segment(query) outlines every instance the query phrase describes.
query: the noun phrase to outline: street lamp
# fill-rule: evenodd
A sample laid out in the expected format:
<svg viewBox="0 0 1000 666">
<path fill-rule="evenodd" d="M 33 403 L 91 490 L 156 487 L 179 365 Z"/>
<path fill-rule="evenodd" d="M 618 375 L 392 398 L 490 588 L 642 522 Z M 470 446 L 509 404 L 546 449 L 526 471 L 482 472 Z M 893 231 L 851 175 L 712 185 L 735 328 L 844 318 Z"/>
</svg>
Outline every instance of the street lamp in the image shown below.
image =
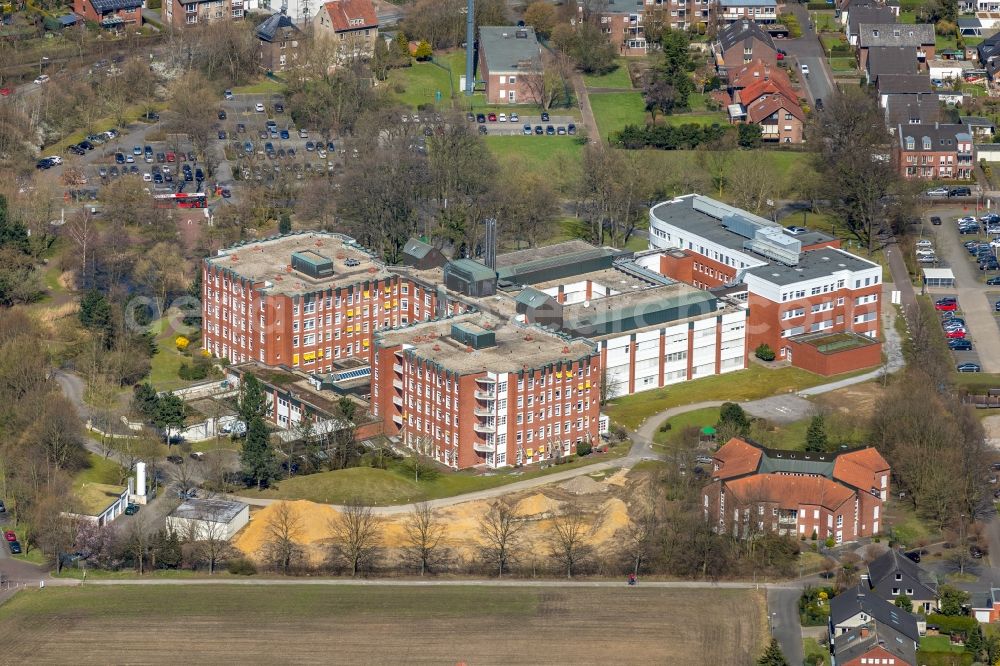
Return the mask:
<svg viewBox="0 0 1000 666">
<path fill-rule="evenodd" d="M 42 71 L 43 63 L 48 61 L 50 59 L 49 58 L 45 56 L 41 56 L 39 62 L 39 75 L 41 75 Z"/>
</svg>

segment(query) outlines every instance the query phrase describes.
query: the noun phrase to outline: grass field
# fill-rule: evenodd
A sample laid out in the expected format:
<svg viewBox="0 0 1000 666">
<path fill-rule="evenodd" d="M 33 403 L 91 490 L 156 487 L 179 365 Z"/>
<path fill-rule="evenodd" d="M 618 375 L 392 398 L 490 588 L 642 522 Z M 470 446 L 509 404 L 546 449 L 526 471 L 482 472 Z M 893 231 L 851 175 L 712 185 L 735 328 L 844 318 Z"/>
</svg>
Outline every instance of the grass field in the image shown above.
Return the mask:
<svg viewBox="0 0 1000 666">
<path fill-rule="evenodd" d="M 654 390 L 647 391 L 618 399 L 607 405 L 604 411 L 617 423 L 635 429 L 648 417 L 671 407 L 714 400 L 739 401 L 754 400 L 773 395 L 792 392 L 834 380 L 798 368 L 790 367 L 770 370 L 752 362 L 746 370 L 686 382 Z"/>
<path fill-rule="evenodd" d="M 441 473 L 437 478 L 416 482 L 411 474 L 396 466 L 386 470 L 363 467 L 325 472 L 280 481 L 273 487 L 260 491 L 249 489 L 240 492 L 245 496 L 280 499 L 303 499 L 321 503 L 341 504 L 357 497 L 367 504 L 380 506 L 414 502 L 460 495 L 588 465 L 623 456 L 629 451 L 628 443 L 614 448 L 608 453 L 596 454 L 561 465 L 542 469 L 500 471 L 490 476 L 461 472 Z"/>
<path fill-rule="evenodd" d="M 507 170 L 515 169 L 555 183 L 559 187 L 577 183 L 581 175 L 581 166 L 583 146 L 572 137 L 566 136 L 544 137 L 530 136 L 486 136 L 484 141 L 497 158 L 502 168 Z"/>
<path fill-rule="evenodd" d="M 593 94 L 589 96 L 591 107 L 601 135 L 604 139 L 612 132 L 618 131 L 631 124 L 643 126 L 646 122 L 647 118 L 644 101 L 641 92 L 620 92 L 618 93 L 607 93 Z"/>
<path fill-rule="evenodd" d="M 633 88 L 627 65 L 628 60 L 624 58 L 617 59 L 618 67 L 610 73 L 602 75 L 584 75 L 583 77 L 585 84 L 588 89 L 599 88 Z"/>
<path fill-rule="evenodd" d="M 232 89 L 234 94 L 278 94 L 283 93 L 285 89 L 285 85 L 270 78 L 265 78 L 255 83 L 237 87 Z"/>
<path fill-rule="evenodd" d="M 408 107 L 415 108 L 421 104 L 429 103 L 436 104 L 436 92 L 440 92 L 443 103 L 451 98 L 450 72 L 430 62 L 415 62 L 411 67 L 391 70 L 389 74 L 388 85 L 394 97 Z"/>
<path fill-rule="evenodd" d="M 730 664 L 750 666 L 761 651 L 767 628 L 763 594 L 755 591 L 622 588 L 438 587 L 303 586 L 283 587 L 247 586 L 93 586 L 24 591 L 0 608 L 0 638 L 6 663 L 63 663 L 332 663 L 396 664 L 401 663 L 539 664 L 592 663 Z"/>
<path fill-rule="evenodd" d="M 680 442 L 685 428 L 692 427 L 702 428 L 706 426 L 715 426 L 719 418 L 719 408 L 704 408 L 669 418 L 670 429 L 666 431 L 657 430 L 654 436 L 654 443 L 669 451 L 674 449 Z M 751 436 L 758 442 L 770 448 L 789 450 L 803 450 L 805 443 L 805 434 L 811 419 L 806 419 L 786 424 L 771 424 L 774 430 L 755 432 Z"/>
</svg>

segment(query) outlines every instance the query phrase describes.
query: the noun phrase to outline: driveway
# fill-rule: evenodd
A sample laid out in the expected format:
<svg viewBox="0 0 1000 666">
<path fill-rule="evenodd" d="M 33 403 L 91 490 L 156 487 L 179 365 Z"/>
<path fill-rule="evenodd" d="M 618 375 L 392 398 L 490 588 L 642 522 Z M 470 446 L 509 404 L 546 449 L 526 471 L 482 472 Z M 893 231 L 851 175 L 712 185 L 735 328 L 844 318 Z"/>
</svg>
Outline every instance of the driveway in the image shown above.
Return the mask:
<svg viewBox="0 0 1000 666">
<path fill-rule="evenodd" d="M 933 236 L 937 255 L 944 259 L 955 275 L 956 285 L 955 289 L 926 289 L 935 299 L 947 295 L 957 296 L 962 317 L 966 320 L 970 339 L 979 353 L 972 357 L 970 352 L 954 352 L 956 363 L 973 360 L 981 365 L 983 372 L 1000 374 L 1000 357 L 994 352 L 1000 348 L 1000 332 L 994 314 L 994 307 L 988 296 L 989 290 L 996 291 L 995 287 L 989 288 L 984 284 L 983 273 L 979 271 L 962 242 L 972 237 L 959 235 L 955 222 L 955 218 L 971 213 L 959 208 L 950 209 L 940 208 L 929 212 L 942 218 L 943 225 L 933 226 L 926 222 L 924 226 Z"/>
<path fill-rule="evenodd" d="M 802 643 L 802 631 L 798 611 L 798 600 L 801 594 L 801 589 L 795 588 L 791 589 L 782 587 L 769 587 L 767 591 L 767 604 L 771 634 L 774 638 L 778 639 L 787 662 L 791 664 L 802 664 L 804 657 Z"/>
<path fill-rule="evenodd" d="M 809 27 L 810 21 L 808 12 L 804 6 L 798 3 L 790 3 L 785 6 L 797 17 L 802 29 L 802 36 L 798 38 L 789 40 L 776 40 L 776 45 L 786 50 L 789 55 L 793 56 L 796 66 L 808 95 L 809 102 L 814 104 L 816 98 L 829 99 L 833 96 L 835 88 L 832 75 L 830 71 L 820 42 L 816 32 Z M 801 77 L 801 68 L 803 64 L 808 66 L 810 73 L 809 77 Z"/>
</svg>

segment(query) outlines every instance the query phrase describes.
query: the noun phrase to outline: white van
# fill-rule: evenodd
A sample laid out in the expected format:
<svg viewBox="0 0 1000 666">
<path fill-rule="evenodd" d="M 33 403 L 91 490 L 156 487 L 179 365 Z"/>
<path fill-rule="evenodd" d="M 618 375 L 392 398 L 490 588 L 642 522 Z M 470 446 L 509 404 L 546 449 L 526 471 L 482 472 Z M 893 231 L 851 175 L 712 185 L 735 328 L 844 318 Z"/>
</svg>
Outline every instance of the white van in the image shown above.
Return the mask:
<svg viewBox="0 0 1000 666">
<path fill-rule="evenodd" d="M 34 84 L 42 84 L 48 82 L 50 79 L 49 75 L 42 74 L 34 80 Z"/>
</svg>

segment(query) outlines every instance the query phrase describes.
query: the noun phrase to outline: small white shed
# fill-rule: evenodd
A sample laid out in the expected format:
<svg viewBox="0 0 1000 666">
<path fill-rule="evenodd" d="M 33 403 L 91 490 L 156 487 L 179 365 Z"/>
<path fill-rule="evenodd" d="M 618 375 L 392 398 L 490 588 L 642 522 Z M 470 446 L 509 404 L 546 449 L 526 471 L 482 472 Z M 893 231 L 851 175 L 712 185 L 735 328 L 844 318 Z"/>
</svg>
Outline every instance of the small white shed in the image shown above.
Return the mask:
<svg viewBox="0 0 1000 666">
<path fill-rule="evenodd" d="M 923 268 L 923 276 L 924 284 L 928 287 L 954 287 L 955 283 L 955 278 L 951 268 Z"/>
<path fill-rule="evenodd" d="M 195 540 L 229 540 L 247 524 L 249 519 L 249 505 L 241 502 L 219 499 L 189 499 L 184 502 L 166 518 L 167 529 L 184 537 L 189 535 Z"/>
</svg>

